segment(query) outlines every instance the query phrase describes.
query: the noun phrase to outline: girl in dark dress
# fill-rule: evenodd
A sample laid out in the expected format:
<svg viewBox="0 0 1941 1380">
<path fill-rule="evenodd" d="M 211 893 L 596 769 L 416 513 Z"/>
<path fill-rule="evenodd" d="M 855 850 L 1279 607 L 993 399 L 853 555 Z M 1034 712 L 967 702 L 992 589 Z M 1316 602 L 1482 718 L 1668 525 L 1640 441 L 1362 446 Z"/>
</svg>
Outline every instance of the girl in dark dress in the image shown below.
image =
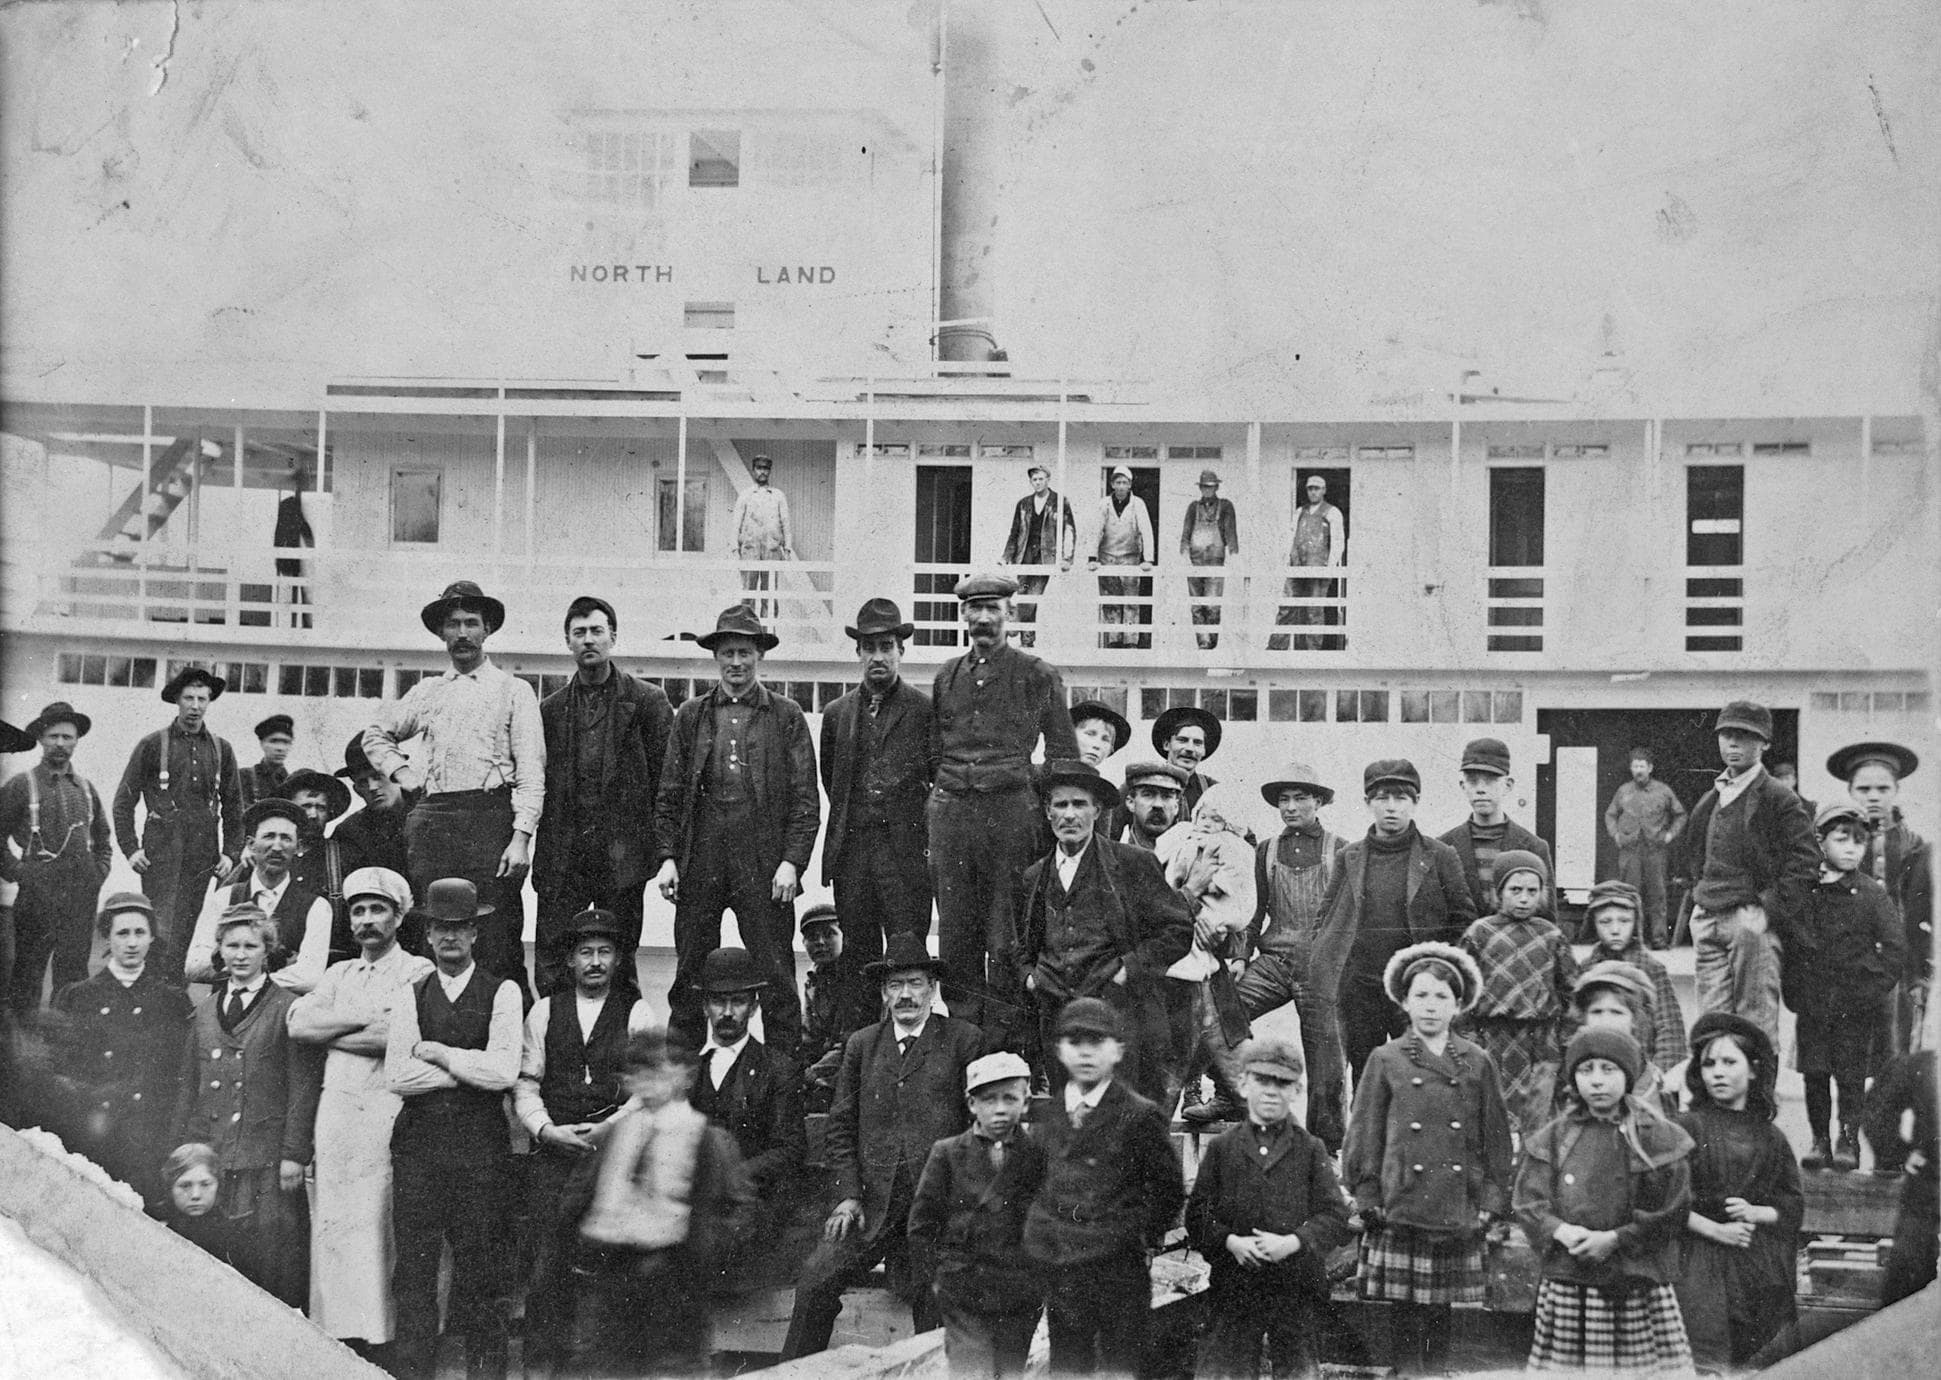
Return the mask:
<svg viewBox="0 0 1941 1380">
<path fill-rule="evenodd" d="M 1696 1143 L 1691 1157 L 1692 1205 L 1682 1246 L 1682 1277 L 1675 1287 L 1698 1370 L 1715 1374 L 1744 1366 L 1795 1321 L 1796 1248 L 1804 1210 L 1799 1167 L 1783 1134 L 1775 1127 L 1777 1062 L 1771 1042 L 1755 1024 L 1729 1013 L 1703 1015 L 1691 1033 L 1692 1056 L 1686 1074 L 1692 1109 L 1676 1119 Z"/>
</svg>

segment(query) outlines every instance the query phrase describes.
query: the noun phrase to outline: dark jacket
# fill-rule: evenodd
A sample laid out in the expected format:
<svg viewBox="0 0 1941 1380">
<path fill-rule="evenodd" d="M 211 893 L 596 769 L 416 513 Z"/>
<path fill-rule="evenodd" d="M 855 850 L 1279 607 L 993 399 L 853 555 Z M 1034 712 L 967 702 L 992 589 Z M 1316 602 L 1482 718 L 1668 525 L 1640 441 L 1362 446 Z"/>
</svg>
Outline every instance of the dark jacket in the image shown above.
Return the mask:
<svg viewBox="0 0 1941 1380">
<path fill-rule="evenodd" d="M 613 716 L 602 773 L 602 822 L 607 826 L 617 885 L 644 884 L 659 860 L 654 836 L 657 789 L 675 712 L 662 689 L 614 667 Z M 545 794 L 547 810 L 534 846 L 532 873 L 535 888 L 544 892 L 564 884 L 571 857 L 572 832 L 582 821 L 575 819 L 573 805 L 575 773 L 574 718 L 571 707 L 573 684 L 569 684 L 541 701 L 540 712 L 546 747 Z"/>
<path fill-rule="evenodd" d="M 1756 780 L 1746 788 L 1747 845 L 1738 861 L 1747 868 L 1745 895 L 1730 897 L 1730 904 L 1704 907 L 1712 912 L 1744 904 L 1762 905 L 1774 933 L 1788 943 L 1818 874 L 1820 854 L 1811 816 L 1798 796 L 1761 768 Z M 1686 874 L 1694 880 L 1687 905 L 1704 905 L 1698 898 L 1703 887 L 1711 827 L 1720 803 L 1716 786 L 1705 794 L 1691 813 L 1682 839 L 1686 848 Z"/>
<path fill-rule="evenodd" d="M 1204 1150 L 1186 1210 L 1186 1224 L 1195 1247 L 1211 1267 L 1211 1285 L 1216 1299 L 1228 1290 L 1298 1292 L 1324 1296 L 1328 1291 L 1326 1255 L 1348 1239 L 1348 1212 L 1325 1145 L 1290 1118 L 1286 1130 L 1267 1142 L 1249 1120 L 1226 1130 Z M 1256 1230 L 1300 1236 L 1303 1248 L 1283 1261 L 1256 1268 L 1242 1267 L 1225 1248 L 1229 1235 L 1247 1236 Z"/>
<path fill-rule="evenodd" d="M 913 866 L 917 874 L 927 875 L 927 837 L 925 804 L 931 784 L 931 701 L 927 694 L 900 680 L 879 708 L 877 751 L 894 783 L 871 806 L 879 805 L 887 823 L 892 859 Z M 823 843 L 823 881 L 834 884 L 844 846 L 851 836 L 852 806 L 865 803 L 853 796 L 864 729 L 869 725 L 866 691 L 858 689 L 842 696 L 825 709 L 821 728 L 820 768 L 829 803 L 828 824 Z"/>
<path fill-rule="evenodd" d="M 754 798 L 754 815 L 764 828 L 744 841 L 759 868 L 769 873 L 786 860 L 805 873 L 821 821 L 814 746 L 803 712 L 794 702 L 759 684 L 754 691 L 748 739 L 749 782 Z M 655 810 L 655 866 L 672 857 L 681 871 L 688 869 L 713 739 L 718 686 L 685 702 L 676 712 L 659 781 Z"/>
<path fill-rule="evenodd" d="M 1411 848 L 1407 908 L 1410 942 L 1434 940 L 1455 944 L 1476 917 L 1473 897 L 1456 850 L 1417 831 Z M 1364 874 L 1369 846 L 1366 836 L 1349 843 L 1341 854 L 1322 908 L 1323 917 L 1313 956 L 1312 978 L 1319 1007 L 1332 1025 L 1343 977 L 1362 919 Z"/>
<path fill-rule="evenodd" d="M 1391 1039 L 1374 1051 L 1357 1083 L 1343 1157 L 1343 1176 L 1358 1209 L 1379 1208 L 1395 1225 L 1456 1236 L 1476 1233 L 1478 1212 L 1504 1213 L 1510 1205 L 1511 1161 L 1510 1129 L 1496 1064 L 1478 1045 L 1452 1033 L 1442 1056 L 1433 1055 L 1413 1032 Z"/>
<path fill-rule="evenodd" d="M 969 1120 L 963 1088 L 966 1066 L 986 1051 L 983 1031 L 967 1021 L 932 1012 L 906 1058 L 899 1052 L 894 1023 L 886 1019 L 853 1034 L 846 1044 L 825 1131 L 827 1155 L 840 1199 L 858 1199 L 864 1206 L 866 1235 L 873 1239 L 886 1230 L 903 1231 L 905 1222 L 888 1222 L 888 1204 L 898 1164 L 915 1180 L 935 1142 L 964 1130 Z"/>
<path fill-rule="evenodd" d="M 1078 918 L 1090 917 L 1111 939 L 1120 959 L 1094 969 L 1066 991 L 1045 958 L 1048 889 L 1056 877 L 1053 854 L 1037 860 L 1019 876 L 1014 914 L 1020 929 L 1017 956 L 1019 981 L 1034 976 L 1040 1000 L 1096 996 L 1115 1001 L 1114 992 L 1132 1002 L 1153 991 L 1168 967 L 1186 955 L 1192 944 L 1192 921 L 1183 897 L 1169 885 L 1155 855 L 1137 847 L 1094 837 L 1076 871 L 1068 903 Z M 1121 967 L 1128 973 L 1127 983 L 1120 987 L 1112 981 Z"/>
<path fill-rule="evenodd" d="M 1923 1181 L 1930 1203 L 1941 1164 L 1941 1120 L 1937 1119 L 1936 1080 L 1936 1053 L 1932 1048 L 1897 1057 L 1867 1098 L 1862 1128 L 1877 1160 L 1907 1162 L 1916 1151 L 1923 1157 L 1920 1167 L 1906 1171 L 1909 1176 Z M 1903 1133 L 1906 1112 L 1912 1112 L 1911 1137 Z"/>
<path fill-rule="evenodd" d="M 1158 1107 L 1115 1078 L 1080 1128 L 1074 1128 L 1059 1096 L 1039 1111 L 1031 1132 L 1045 1152 L 1045 1179 L 1028 1212 L 1024 1235 L 1025 1255 L 1042 1269 L 1062 1269 L 1125 1256 L 1137 1256 L 1160 1241 L 1176 1220 L 1186 1196 L 1180 1166 L 1172 1145 L 1166 1116 Z"/>
<path fill-rule="evenodd" d="M 980 690 L 974 652 L 951 659 L 936 673 L 932 688 L 931 752 L 935 788 L 950 793 L 982 793 L 1021 790 L 1032 784 L 1031 757 L 1042 734 L 1046 761 L 1073 760 L 1079 756 L 1062 678 L 1057 669 L 1033 655 L 1005 645 L 993 652 Z"/>
<path fill-rule="evenodd" d="M 152 962 L 126 987 L 106 968 L 57 992 L 52 1006 L 67 1017 L 62 1068 L 70 1097 L 68 1143 L 148 1194 L 161 1160 L 172 1147 L 161 1144 L 169 1130 L 180 1089 L 185 1036 L 192 1007 L 186 992 L 164 981 Z"/>
<path fill-rule="evenodd" d="M 846 948 L 829 968 L 811 968 L 804 978 L 804 1037 L 797 1054 L 806 1068 L 832 1052 L 839 1054 L 852 1034 L 882 1019 L 881 983 L 863 972 L 863 962 L 853 951 Z"/>
<path fill-rule="evenodd" d="M 1000 564 L 1056 564 L 1076 551 L 1076 525 L 1071 505 L 1062 500 L 1056 490 L 1048 487 L 1045 495 L 1046 503 L 1042 514 L 1035 511 L 1035 493 L 1024 496 L 1016 505 Z M 1054 525 L 1062 527 L 1064 540 L 1062 544 L 1053 539 Z"/>
<path fill-rule="evenodd" d="M 296 996 L 272 982 L 266 982 L 234 1031 L 223 1031 L 217 1014 L 227 989 L 221 986 L 198 1002 L 189 1026 L 184 1082 L 176 1105 L 172 1134 L 175 1145 L 199 1140 L 216 1148 L 224 1172 L 275 1167 L 283 1159 L 306 1165 L 312 1158 L 314 1121 L 321 1089 L 322 1052 L 294 1041 L 288 1034 L 287 1016 Z"/>
<path fill-rule="evenodd" d="M 1896 808 L 1891 825 L 1874 837 L 1861 870 L 1872 876 L 1877 851 L 1884 845 L 1886 852 L 1885 884 L 1904 921 L 1906 977 L 1916 981 L 1928 972 L 1932 958 L 1933 881 L 1931 871 L 1931 851 L 1928 842 L 1907 826 Z"/>
<path fill-rule="evenodd" d="M 1021 1127 L 1008 1144 L 1002 1170 L 992 1170 L 989 1145 L 969 1129 L 935 1143 L 924 1166 L 908 1220 L 909 1238 L 932 1247 L 935 1282 L 939 1292 L 958 1308 L 980 1313 L 1029 1312 L 1037 1307 L 1040 1295 L 1030 1271 L 1021 1268 L 1020 1255 L 1027 1212 L 1043 1180 L 1045 1168 L 1044 1151 Z"/>
<path fill-rule="evenodd" d="M 787 1060 L 751 1036 L 717 1090 L 705 1069 L 697 1067 L 689 1098 L 690 1104 L 733 1137 L 744 1168 L 758 1193 L 764 1197 L 802 1165 L 806 1157 L 806 1132 L 796 1096 L 794 1071 Z"/>
<path fill-rule="evenodd" d="M 1483 884 L 1469 830 L 1469 820 L 1465 820 L 1439 837 L 1439 841 L 1452 847 L 1458 853 L 1477 916 L 1493 914 L 1497 908 L 1497 897 Z M 1551 893 L 1554 898 L 1554 866 L 1550 848 L 1546 842 L 1513 820 L 1506 820 L 1501 850 L 1525 850 L 1541 858 L 1551 878 Z M 1548 917 L 1555 917 L 1554 899 L 1538 913 Z"/>
<path fill-rule="evenodd" d="M 1792 929 L 1782 960 L 1782 994 L 1788 1006 L 1803 1016 L 1832 1019 L 1871 1009 L 1896 986 L 1906 968 L 1903 928 L 1887 891 L 1880 883 L 1856 871 L 1816 882 L 1809 893 L 1804 912 Z"/>
<path fill-rule="evenodd" d="M 1540 1259 L 1543 1277 L 1608 1289 L 1670 1283 L 1678 1278 L 1681 1240 L 1692 1205 L 1689 1157 L 1694 1142 L 1681 1127 L 1632 1102 L 1623 1127 L 1592 1118 L 1580 1107 L 1545 1125 L 1526 1141 L 1515 1187 L 1515 1212 L 1527 1238 Z M 1563 1223 L 1616 1232 L 1618 1248 L 1603 1261 L 1574 1257 L 1554 1237 Z"/>
</svg>

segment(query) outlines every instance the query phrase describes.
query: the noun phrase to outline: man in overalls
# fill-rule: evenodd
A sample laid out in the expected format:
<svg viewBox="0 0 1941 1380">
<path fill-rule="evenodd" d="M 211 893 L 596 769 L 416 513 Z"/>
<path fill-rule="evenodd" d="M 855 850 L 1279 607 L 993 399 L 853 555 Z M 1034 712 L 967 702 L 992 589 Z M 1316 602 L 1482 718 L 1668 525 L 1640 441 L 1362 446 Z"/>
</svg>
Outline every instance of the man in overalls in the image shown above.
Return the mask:
<svg viewBox="0 0 1941 1380">
<path fill-rule="evenodd" d="M 1345 534 L 1342 511 L 1326 501 L 1326 479 L 1312 474 L 1305 480 L 1305 503 L 1296 510 L 1289 564 L 1296 566 L 1341 566 L 1345 553 Z M 1276 617 L 1277 626 L 1309 626 L 1336 623 L 1337 609 L 1306 605 L 1283 605 Z M 1302 577 L 1285 581 L 1286 599 L 1330 599 L 1338 594 L 1335 581 Z M 1339 648 L 1339 637 L 1300 633 L 1294 637 L 1294 648 L 1310 650 Z M 1269 650 L 1287 650 L 1288 634 L 1277 633 L 1270 637 Z"/>
<path fill-rule="evenodd" d="M 1236 511 L 1231 501 L 1219 497 L 1220 479 L 1215 470 L 1205 469 L 1198 480 L 1200 499 L 1187 508 L 1179 550 L 1194 566 L 1224 566 L 1229 555 L 1239 555 Z M 1193 604 L 1192 616 L 1199 648 L 1209 650 L 1218 646 L 1221 604 Z M 1188 578 L 1189 594 L 1195 598 L 1223 599 L 1224 578 L 1194 576 Z"/>
<path fill-rule="evenodd" d="M 1145 502 L 1132 494 L 1133 477 L 1130 469 L 1120 465 L 1112 471 L 1108 495 L 1100 503 L 1095 545 L 1087 567 L 1094 572 L 1101 566 L 1139 566 L 1142 572 L 1150 572 L 1157 554 L 1152 525 Z M 1114 630 L 1101 634 L 1101 647 L 1149 648 L 1150 633 L 1123 631 L 1141 624 L 1143 604 L 1108 602 L 1116 598 L 1139 598 L 1149 593 L 1150 584 L 1137 575 L 1098 575 L 1102 622 Z"/>
<path fill-rule="evenodd" d="M 142 889 L 154 905 L 156 946 L 149 959 L 160 971 L 177 972 L 212 877 L 228 875 L 240 858 L 243 840 L 240 776 L 233 748 L 204 726 L 209 705 L 227 689 L 225 680 L 198 666 L 187 666 L 162 687 L 161 698 L 176 708 L 176 719 L 166 727 L 141 739 L 134 748 L 112 803 L 116 842 L 141 878 Z M 137 836 L 134 812 L 138 799 L 146 809 L 143 830 Z"/>
<path fill-rule="evenodd" d="M 63 701 L 49 704 L 25 731 L 41 744 L 42 761 L 0 785 L 0 880 L 19 884 L 12 925 L 0 937 L 15 942 L 11 975 L 0 962 L 10 1007 L 16 1015 L 28 1015 L 37 1007 L 49 958 L 53 958 L 53 991 L 85 979 L 93 940 L 96 900 L 113 858 L 108 820 L 95 788 L 72 768 L 71 759 L 78 739 L 90 732 L 91 720 Z"/>
</svg>

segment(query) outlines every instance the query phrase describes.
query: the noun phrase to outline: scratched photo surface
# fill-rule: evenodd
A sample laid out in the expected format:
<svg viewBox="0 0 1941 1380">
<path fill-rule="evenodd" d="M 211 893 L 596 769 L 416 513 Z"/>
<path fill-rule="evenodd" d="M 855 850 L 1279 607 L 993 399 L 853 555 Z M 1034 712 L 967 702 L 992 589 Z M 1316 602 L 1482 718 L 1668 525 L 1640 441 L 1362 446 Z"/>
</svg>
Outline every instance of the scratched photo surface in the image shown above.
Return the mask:
<svg viewBox="0 0 1941 1380">
<path fill-rule="evenodd" d="M 99 896 L 164 888 L 142 839 L 166 795 L 116 791 L 177 710 L 159 695 L 196 665 L 224 680 L 206 718 L 256 799 L 284 788 L 257 727 L 288 715 L 288 770 L 351 771 L 345 751 L 458 662 L 420 609 L 463 580 L 500 607 L 484 655 L 570 718 L 580 654 L 566 611 L 583 594 L 612 605 L 611 665 L 680 705 L 725 683 L 707 638 L 741 608 L 766 637 L 759 682 L 799 712 L 819 824 L 803 844 L 754 840 L 758 959 L 813 1008 L 815 956 L 796 919 L 863 875 L 842 839 L 881 836 L 935 954 L 982 963 L 929 790 L 945 718 L 909 757 L 924 779 L 887 807 L 853 767 L 856 740 L 893 741 L 869 706 L 868 600 L 893 601 L 903 684 L 929 694 L 975 644 L 954 591 L 973 572 L 1015 579 L 1008 641 L 1055 668 L 1114 792 L 1191 709 L 1217 725 L 1184 759 L 1188 810 L 1213 786 L 1235 838 L 1273 841 L 1290 820 L 1261 789 L 1303 775 L 1333 792 L 1324 828 L 1360 840 L 1367 764 L 1406 758 L 1418 773 L 1422 835 L 1470 834 L 1469 747 L 1487 737 L 1508 753 L 1500 810 L 1547 847 L 1547 907 L 1589 962 L 1591 887 L 1635 879 L 1689 1024 L 1699 1016 L 1689 837 L 1640 862 L 1635 748 L 1683 817 L 1719 777 L 1718 710 L 1741 699 L 1771 710 L 1765 763 L 1814 808 L 1849 799 L 1848 745 L 1898 744 L 1919 760 L 1891 802 L 1916 834 L 1935 837 L 1934 628 L 1941 465 L 1941 10 L 1918 1 L 1681 4 L 738 0 L 715 4 L 42 0 L 0 11 L 0 719 L 36 729 L 55 700 L 89 717 L 72 763 L 94 792 L 35 802 L 77 839 L 58 921 L 32 876 L 66 857 L 0 786 L 11 953 L 50 967 L 10 981 L 10 1086 L 0 1090 L 0 1348 L 52 1374 L 265 1374 L 353 1365 L 300 1315 L 218 1273 L 59 1151 L 81 1145 L 58 990 L 112 966 L 113 938 L 83 936 Z M 696 1044 L 698 940 L 679 940 L 662 858 L 750 872 L 730 845 L 694 854 L 686 796 L 652 809 L 661 763 L 552 747 L 511 773 L 514 843 L 496 938 L 546 987 L 553 920 L 618 896 L 647 1021 Z M 822 1133 L 827 1077 L 772 1237 L 713 1315 L 714 1352 L 771 1361 L 785 1350 L 794 1285 L 836 1199 Z M 157 906 L 178 982 L 190 928 L 239 880 L 240 820 L 225 817 Z M 1808 1203 L 1807 1230 L 1890 1236 L 1894 1182 L 1865 1175 Z M 1779 1125 L 1796 1156 L 1812 1153 L 1818 1115 L 1790 1000 L 1780 1015 Z M 914 1346 L 900 1295 L 852 1291 L 832 1342 Z M 1028 844 L 990 843 L 1004 889 L 1057 846 L 1035 803 Z M 531 1238 L 507 1228 L 505 1306 L 530 1318 Z M 1154 1268 L 1177 1296 L 1207 1288 L 1207 1261 L 1177 1240 Z M 1917 979 L 1881 1027 L 1895 1052 L 1921 1043 Z M 169 1129 L 114 1163 L 150 1200 Z M 1283 994 L 1251 1026 L 1299 1039 L 1303 1017 Z M 8 738 L 0 779 L 30 775 L 44 744 Z M 207 1302 L 227 1288 L 248 1322 L 212 1337 Z M 407 783 L 443 769 L 402 730 Z M 1295 1105 L 1312 1130 L 1340 1111 L 1310 1089 Z M 757 1038 L 791 1040 L 774 999 L 753 1020 Z M 1533 1271 L 1491 1304 L 1532 1311 Z M 1138 841 L 1130 800 L 1100 827 Z"/>
</svg>

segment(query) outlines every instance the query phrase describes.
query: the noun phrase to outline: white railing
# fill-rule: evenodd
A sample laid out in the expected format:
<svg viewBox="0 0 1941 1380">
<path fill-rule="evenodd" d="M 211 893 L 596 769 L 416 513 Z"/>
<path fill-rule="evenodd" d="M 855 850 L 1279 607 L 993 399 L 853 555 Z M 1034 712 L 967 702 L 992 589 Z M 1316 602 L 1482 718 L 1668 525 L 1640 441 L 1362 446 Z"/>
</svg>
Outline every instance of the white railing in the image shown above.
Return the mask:
<svg viewBox="0 0 1941 1380">
<path fill-rule="evenodd" d="M 1490 567 L 1485 570 L 1486 610 L 1485 648 L 1491 652 L 1536 653 L 1545 650 L 1545 592 L 1548 587 L 1545 566 L 1514 566 L 1510 567 Z"/>
</svg>

